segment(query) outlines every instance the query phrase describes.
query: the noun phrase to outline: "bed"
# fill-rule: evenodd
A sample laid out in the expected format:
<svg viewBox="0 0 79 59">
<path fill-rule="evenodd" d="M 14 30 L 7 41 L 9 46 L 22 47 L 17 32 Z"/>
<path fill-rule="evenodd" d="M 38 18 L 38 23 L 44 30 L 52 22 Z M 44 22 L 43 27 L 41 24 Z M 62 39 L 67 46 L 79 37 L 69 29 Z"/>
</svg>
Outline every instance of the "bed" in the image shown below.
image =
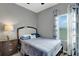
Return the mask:
<svg viewBox="0 0 79 59">
<path fill-rule="evenodd" d="M 31 56 L 56 56 L 61 49 L 62 47 L 61 40 L 52 39 L 42 38 L 33 38 L 35 39 L 23 40 L 20 39 L 21 43 L 21 51 L 22 55 L 26 55 L 24 54 Z"/>
</svg>

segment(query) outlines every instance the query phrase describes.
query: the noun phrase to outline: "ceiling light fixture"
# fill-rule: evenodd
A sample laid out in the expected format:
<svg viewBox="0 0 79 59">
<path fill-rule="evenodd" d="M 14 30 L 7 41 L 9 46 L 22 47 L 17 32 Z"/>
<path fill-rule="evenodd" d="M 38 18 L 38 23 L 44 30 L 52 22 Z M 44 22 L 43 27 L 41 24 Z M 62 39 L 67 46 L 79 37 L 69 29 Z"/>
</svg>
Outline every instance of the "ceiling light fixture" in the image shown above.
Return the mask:
<svg viewBox="0 0 79 59">
<path fill-rule="evenodd" d="M 41 3 L 41 5 L 44 5 L 46 3 Z"/>
<path fill-rule="evenodd" d="M 26 3 L 29 4 L 31 3 Z"/>
</svg>

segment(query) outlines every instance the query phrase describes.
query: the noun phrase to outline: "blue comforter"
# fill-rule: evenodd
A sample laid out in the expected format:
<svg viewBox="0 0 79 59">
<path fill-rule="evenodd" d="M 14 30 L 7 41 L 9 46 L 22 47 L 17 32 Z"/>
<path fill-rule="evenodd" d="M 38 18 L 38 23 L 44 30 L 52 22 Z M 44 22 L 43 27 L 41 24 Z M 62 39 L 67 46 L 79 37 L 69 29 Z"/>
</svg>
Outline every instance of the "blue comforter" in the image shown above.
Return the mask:
<svg viewBox="0 0 79 59">
<path fill-rule="evenodd" d="M 40 38 L 36 38 L 36 39 L 25 40 L 21 40 L 21 45 L 22 43 L 21 49 L 21 51 L 24 55 L 25 54 L 32 56 L 47 56 L 56 55 L 58 53 L 62 46 L 61 45 L 61 40 L 49 39 Z"/>
</svg>

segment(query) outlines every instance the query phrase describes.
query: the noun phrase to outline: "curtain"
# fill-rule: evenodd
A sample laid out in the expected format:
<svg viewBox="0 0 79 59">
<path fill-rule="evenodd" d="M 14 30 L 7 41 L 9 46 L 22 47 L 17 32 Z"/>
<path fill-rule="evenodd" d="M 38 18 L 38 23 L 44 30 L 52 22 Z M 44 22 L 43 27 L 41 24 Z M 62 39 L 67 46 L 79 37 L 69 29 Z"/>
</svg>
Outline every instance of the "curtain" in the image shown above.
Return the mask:
<svg viewBox="0 0 79 59">
<path fill-rule="evenodd" d="M 76 37 L 76 11 L 74 10 L 75 6 L 76 5 L 70 5 L 69 4 L 68 9 L 67 22 L 68 23 L 67 26 L 68 27 L 67 30 L 68 31 L 67 36 L 67 51 L 68 55 L 74 55 L 75 53 L 75 49 Z"/>
<path fill-rule="evenodd" d="M 54 22 L 53 23 L 53 38 L 55 39 L 59 39 L 58 34 L 58 28 L 57 25 L 58 27 L 57 22 L 58 22 L 56 18 L 58 13 L 58 11 L 59 10 L 55 9 L 53 11 Z"/>
<path fill-rule="evenodd" d="M 76 16 L 76 22 L 77 20 L 76 29 L 77 27 L 76 31 L 77 35 L 76 36 L 76 55 L 79 56 L 79 4 L 76 4 L 76 13 L 77 11 Z"/>
</svg>

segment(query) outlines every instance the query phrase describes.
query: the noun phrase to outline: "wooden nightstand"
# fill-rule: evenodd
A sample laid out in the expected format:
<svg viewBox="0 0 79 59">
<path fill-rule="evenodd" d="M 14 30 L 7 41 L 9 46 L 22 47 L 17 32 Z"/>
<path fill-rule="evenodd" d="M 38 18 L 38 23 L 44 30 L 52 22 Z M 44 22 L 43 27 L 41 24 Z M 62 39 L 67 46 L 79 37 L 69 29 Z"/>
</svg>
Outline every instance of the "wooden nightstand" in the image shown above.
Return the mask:
<svg viewBox="0 0 79 59">
<path fill-rule="evenodd" d="M 0 54 L 3 56 L 8 56 L 13 54 L 17 52 L 17 46 L 18 42 L 17 44 L 18 40 L 10 40 L 8 41 L 1 41 L 0 44 Z"/>
</svg>

